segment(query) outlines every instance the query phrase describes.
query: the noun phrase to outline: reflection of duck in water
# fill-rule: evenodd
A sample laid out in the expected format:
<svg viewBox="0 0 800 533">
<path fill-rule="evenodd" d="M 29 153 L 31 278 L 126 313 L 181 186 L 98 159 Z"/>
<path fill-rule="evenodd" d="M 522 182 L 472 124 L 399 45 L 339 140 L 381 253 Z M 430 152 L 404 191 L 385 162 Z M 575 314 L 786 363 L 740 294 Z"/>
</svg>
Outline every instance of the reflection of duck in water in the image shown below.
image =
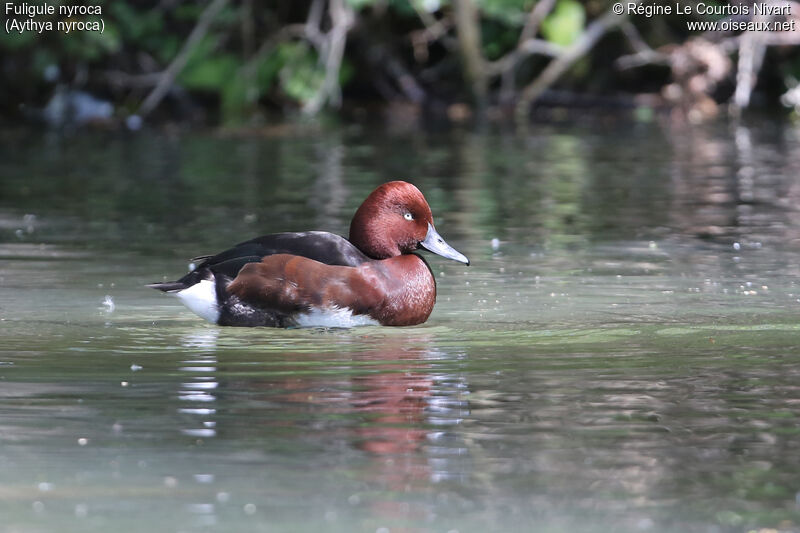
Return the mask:
<svg viewBox="0 0 800 533">
<path fill-rule="evenodd" d="M 314 463 L 328 465 L 337 475 L 346 472 L 342 490 L 336 501 L 344 501 L 381 520 L 393 531 L 402 531 L 401 524 L 420 523 L 429 517 L 431 482 L 468 478 L 472 471 L 472 460 L 457 428 L 468 409 L 466 399 L 469 392 L 464 376 L 453 368 L 462 355 L 439 352 L 432 347 L 436 339 L 424 330 L 406 331 L 402 334 L 371 332 L 367 342 L 377 348 L 330 352 L 275 353 L 271 364 L 252 374 L 235 372 L 226 377 L 224 368 L 216 394 L 222 412 L 235 416 L 221 416 L 216 430 L 226 438 L 269 447 L 290 443 L 299 445 L 296 454 L 301 458 L 308 448 L 313 449 Z M 362 338 L 334 332 L 323 336 L 343 336 L 361 342 Z"/>
<path fill-rule="evenodd" d="M 361 373 L 352 377 L 353 392 L 349 402 L 351 410 L 363 416 L 364 422 L 353 428 L 354 447 L 366 452 L 371 459 L 357 477 L 375 492 L 362 494 L 372 514 L 385 521 L 392 531 L 422 531 L 415 526 L 426 522 L 431 516 L 431 501 L 423 494 L 431 495 L 431 482 L 460 477 L 470 469 L 467 450 L 461 446 L 454 429 L 460 422 L 466 408 L 466 402 L 461 403 L 460 392 L 467 390 L 457 376 L 433 370 L 431 362 L 440 357 L 428 348 L 408 346 L 407 338 L 401 343 L 393 343 L 378 350 L 360 353 L 353 357 L 360 362 L 371 361 L 376 372 Z M 432 339 L 424 338 L 418 339 L 429 345 Z"/>
<path fill-rule="evenodd" d="M 352 360 L 358 363 L 358 369 L 370 371 L 354 373 L 344 383 L 334 376 L 305 377 L 301 375 L 283 380 L 259 384 L 265 390 L 284 392 L 271 399 L 283 400 L 304 409 L 313 404 L 313 413 L 327 413 L 331 415 L 359 415 L 359 422 L 347 428 L 347 438 L 354 447 L 374 457 L 365 473 L 367 478 L 384 480 L 390 490 L 400 490 L 410 482 L 428 482 L 433 474 L 425 448 L 431 433 L 430 409 L 435 402 L 435 377 L 431 374 L 427 348 L 408 346 L 408 339 L 383 339 L 380 349 L 352 353 Z M 303 354 L 303 363 L 309 360 L 308 354 Z M 284 407 L 287 411 L 292 412 L 296 407 Z M 318 354 L 323 361 L 327 354 Z M 290 365 L 285 371 L 294 370 Z M 456 423 L 457 416 L 450 423 Z M 306 365 L 299 368 L 307 370 Z"/>
<path fill-rule="evenodd" d="M 433 384 L 433 377 L 426 373 L 427 365 L 420 369 L 420 362 L 414 361 L 415 371 L 408 371 L 409 358 L 424 360 L 424 349 L 389 350 L 388 355 L 385 350 L 360 354 L 358 359 L 379 362 L 373 368 L 379 372 L 353 376 L 353 382 L 355 389 L 351 403 L 354 411 L 370 415 L 370 423 L 358 428 L 358 448 L 376 454 L 402 454 L 416 451 L 427 435 L 425 420 L 425 409 L 431 397 Z"/>
<path fill-rule="evenodd" d="M 413 251 L 422 248 L 447 258 L 468 264 L 468 259 L 447 244 L 435 229 L 430 208 L 422 193 L 412 184 L 396 181 L 383 184 L 371 193 L 357 211 L 351 223 L 349 240 L 328 232 L 277 233 L 247 241 L 217 255 L 204 257 L 196 269 L 177 281 L 151 284 L 153 288 L 176 294 L 188 308 L 207 320 L 221 325 L 244 326 L 347 326 L 371 324 L 404 326 L 425 322 L 432 311 L 436 295 L 435 280 L 426 262 Z"/>
</svg>

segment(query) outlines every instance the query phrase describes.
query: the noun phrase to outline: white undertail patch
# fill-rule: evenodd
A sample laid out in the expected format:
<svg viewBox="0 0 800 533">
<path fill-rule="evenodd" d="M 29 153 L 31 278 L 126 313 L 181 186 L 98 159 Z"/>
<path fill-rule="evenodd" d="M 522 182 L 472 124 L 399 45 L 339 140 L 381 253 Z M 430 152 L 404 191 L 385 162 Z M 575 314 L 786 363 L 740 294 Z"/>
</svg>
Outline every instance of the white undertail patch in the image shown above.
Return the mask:
<svg viewBox="0 0 800 533">
<path fill-rule="evenodd" d="M 202 318 L 214 324 L 218 322 L 220 315 L 215 286 L 215 282 L 211 280 L 201 280 L 200 282 L 180 291 L 175 294 L 187 308 Z"/>
<path fill-rule="evenodd" d="M 331 308 L 315 308 L 308 312 L 299 314 L 294 317 L 297 326 L 302 327 L 350 328 L 348 327 L 371 325 L 379 325 L 379 323 L 368 315 L 353 315 L 352 310 L 347 308 L 341 308 L 333 307 Z"/>
</svg>

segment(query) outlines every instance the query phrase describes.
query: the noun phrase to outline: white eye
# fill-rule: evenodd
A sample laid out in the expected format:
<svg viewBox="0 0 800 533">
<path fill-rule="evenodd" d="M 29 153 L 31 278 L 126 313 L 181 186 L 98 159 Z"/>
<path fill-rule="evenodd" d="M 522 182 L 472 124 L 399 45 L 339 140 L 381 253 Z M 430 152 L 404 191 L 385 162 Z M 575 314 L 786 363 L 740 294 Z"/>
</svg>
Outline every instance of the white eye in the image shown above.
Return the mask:
<svg viewBox="0 0 800 533">
<path fill-rule="evenodd" d="M 404 214 L 404 217 L 405 219 L 410 221 L 413 220 L 414 217 L 413 216 L 411 213 L 408 212 Z"/>
</svg>

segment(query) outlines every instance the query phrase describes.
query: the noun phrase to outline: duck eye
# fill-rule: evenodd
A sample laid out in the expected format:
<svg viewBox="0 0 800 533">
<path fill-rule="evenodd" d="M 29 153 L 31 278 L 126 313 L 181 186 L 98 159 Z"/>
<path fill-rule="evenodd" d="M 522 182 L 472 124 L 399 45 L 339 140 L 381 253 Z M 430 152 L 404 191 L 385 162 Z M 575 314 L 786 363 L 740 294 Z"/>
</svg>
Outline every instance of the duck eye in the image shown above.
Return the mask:
<svg viewBox="0 0 800 533">
<path fill-rule="evenodd" d="M 404 218 L 409 221 L 413 220 L 414 218 L 412 214 L 408 212 L 404 214 Z"/>
</svg>

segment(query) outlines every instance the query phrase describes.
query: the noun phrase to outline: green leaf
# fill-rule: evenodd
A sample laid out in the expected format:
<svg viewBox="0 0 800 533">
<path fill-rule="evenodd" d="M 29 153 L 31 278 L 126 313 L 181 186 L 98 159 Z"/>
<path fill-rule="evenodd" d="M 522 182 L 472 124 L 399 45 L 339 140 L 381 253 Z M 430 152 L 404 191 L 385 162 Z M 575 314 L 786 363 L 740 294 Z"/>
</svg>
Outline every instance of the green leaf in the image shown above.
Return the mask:
<svg viewBox="0 0 800 533">
<path fill-rule="evenodd" d="M 271 89 L 281 69 L 284 65 L 284 59 L 279 49 L 260 60 L 256 66 L 256 82 L 260 92 L 265 93 Z"/>
<path fill-rule="evenodd" d="M 234 123 L 241 119 L 248 104 L 247 97 L 247 87 L 244 79 L 240 74 L 234 76 L 222 87 L 221 96 L 221 100 L 222 114 L 226 123 Z"/>
<path fill-rule="evenodd" d="M 15 32 L 7 33 L 4 31 L 0 31 L 0 49 L 4 49 L 14 51 L 26 48 L 35 44 L 38 36 L 35 32 L 29 31 L 21 33 Z"/>
<path fill-rule="evenodd" d="M 110 18 L 114 20 L 119 28 L 119 34 L 128 41 L 139 42 L 164 33 L 164 21 L 162 16 L 155 10 L 151 10 L 135 9 L 129 6 L 127 2 L 114 2 L 109 7 Z"/>
<path fill-rule="evenodd" d="M 556 5 L 553 11 L 542 23 L 542 33 L 547 40 L 555 44 L 563 46 L 567 46 L 573 43 L 581 34 L 584 28 L 585 22 L 585 11 L 583 6 L 576 0 L 559 0 Z"/>
<path fill-rule="evenodd" d="M 238 61 L 232 54 L 221 54 L 220 55 L 208 57 L 205 61 L 194 63 L 191 68 L 187 67 L 180 76 L 181 83 L 188 89 L 195 89 L 215 91 L 222 90 L 236 73 L 238 66 Z"/>
<path fill-rule="evenodd" d="M 478 0 L 477 3 L 484 15 L 501 23 L 514 27 L 519 27 L 523 25 L 528 16 L 529 9 L 532 9 L 530 0 Z"/>
<path fill-rule="evenodd" d="M 300 103 L 304 103 L 308 101 L 318 92 L 324 81 L 325 74 L 324 70 L 319 64 L 316 53 L 305 43 L 293 43 L 282 46 L 285 60 L 285 64 L 280 73 L 281 86 L 285 94 Z"/>
<path fill-rule="evenodd" d="M 236 75 L 241 62 L 234 54 L 217 50 L 217 36 L 207 35 L 193 49 L 185 67 L 179 77 L 179 81 L 188 89 L 196 89 L 212 91 L 220 91 Z"/>
<path fill-rule="evenodd" d="M 377 0 L 346 0 L 346 3 L 356 11 L 359 11 L 364 8 L 369 7 L 377 3 Z"/>
</svg>

